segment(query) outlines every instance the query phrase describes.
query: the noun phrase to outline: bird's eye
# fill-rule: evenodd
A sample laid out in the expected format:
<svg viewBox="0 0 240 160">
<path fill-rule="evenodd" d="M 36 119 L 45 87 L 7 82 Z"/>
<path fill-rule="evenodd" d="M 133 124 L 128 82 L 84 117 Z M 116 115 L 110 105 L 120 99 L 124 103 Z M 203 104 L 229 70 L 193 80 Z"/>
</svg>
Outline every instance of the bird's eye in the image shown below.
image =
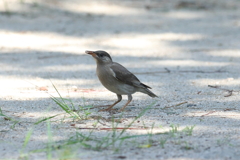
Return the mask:
<svg viewBox="0 0 240 160">
<path fill-rule="evenodd" d="M 103 54 L 99 54 L 100 57 L 103 57 Z"/>
</svg>

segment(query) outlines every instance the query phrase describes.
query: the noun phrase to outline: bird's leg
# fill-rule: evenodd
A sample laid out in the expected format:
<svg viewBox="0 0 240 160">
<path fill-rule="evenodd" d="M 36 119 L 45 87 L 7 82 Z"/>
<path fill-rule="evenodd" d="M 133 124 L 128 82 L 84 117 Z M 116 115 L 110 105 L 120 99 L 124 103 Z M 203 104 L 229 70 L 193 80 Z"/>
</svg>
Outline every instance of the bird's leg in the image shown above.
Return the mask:
<svg viewBox="0 0 240 160">
<path fill-rule="evenodd" d="M 124 107 L 120 109 L 120 112 L 122 112 L 125 108 L 132 100 L 132 95 L 130 93 L 128 96 L 128 99 L 127 103 L 123 106 Z"/>
<path fill-rule="evenodd" d="M 110 111 L 112 108 L 114 106 L 122 100 L 122 96 L 117 94 L 118 100 L 113 104 L 109 107 L 105 109 L 99 110 L 100 111 Z"/>
</svg>

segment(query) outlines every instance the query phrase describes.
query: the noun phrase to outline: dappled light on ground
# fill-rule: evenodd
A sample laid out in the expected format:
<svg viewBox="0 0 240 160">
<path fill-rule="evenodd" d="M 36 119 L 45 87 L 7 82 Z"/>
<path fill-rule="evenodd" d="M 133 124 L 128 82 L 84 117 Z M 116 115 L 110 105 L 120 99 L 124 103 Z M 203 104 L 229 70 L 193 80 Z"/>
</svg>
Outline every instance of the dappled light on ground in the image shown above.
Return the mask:
<svg viewBox="0 0 240 160">
<path fill-rule="evenodd" d="M 5 0 L 0 2 L 0 145 L 0 157 L 6 159 L 52 159 L 48 157 L 59 159 L 119 159 L 173 159 L 177 157 L 184 159 L 239 159 L 239 131 L 240 51 L 240 34 L 239 30 L 240 14 L 239 10 L 240 4 L 238 0 L 200 1 L 195 0 L 189 1 L 182 0 L 166 1 L 124 1 L 48 0 Z M 104 50 L 108 52 L 114 61 L 120 63 L 137 76 L 140 81 L 149 86 L 158 97 L 153 99 L 146 95 L 139 93 L 133 94 L 133 100 L 122 114 L 117 111 L 127 102 L 127 95 L 123 96 L 123 100 L 113 108 L 113 112 L 104 112 L 98 111 L 117 101 L 117 96 L 103 87 L 96 76 L 96 65 L 94 59 L 85 53 L 85 50 Z"/>
</svg>

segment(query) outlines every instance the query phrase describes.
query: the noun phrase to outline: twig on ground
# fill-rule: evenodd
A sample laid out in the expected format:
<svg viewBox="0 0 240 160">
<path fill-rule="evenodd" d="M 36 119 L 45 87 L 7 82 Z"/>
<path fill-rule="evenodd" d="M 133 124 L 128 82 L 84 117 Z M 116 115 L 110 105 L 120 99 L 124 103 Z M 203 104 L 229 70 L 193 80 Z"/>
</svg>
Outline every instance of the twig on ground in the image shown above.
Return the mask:
<svg viewBox="0 0 240 160">
<path fill-rule="evenodd" d="M 211 111 L 205 114 L 201 115 L 201 117 L 203 117 L 216 112 L 217 111 Z"/>
<path fill-rule="evenodd" d="M 168 108 L 179 106 L 188 102 L 186 101 L 183 102 L 170 106 L 163 107 L 165 108 L 163 109 Z"/>
<path fill-rule="evenodd" d="M 238 91 L 231 90 L 229 89 L 219 87 L 221 86 L 214 85 L 216 86 L 211 85 L 207 85 L 209 86 L 207 87 L 214 88 L 226 91 L 229 93 L 226 95 L 224 95 L 224 97 L 228 97 L 232 95 L 233 92 L 240 92 Z"/>
<path fill-rule="evenodd" d="M 224 111 L 227 111 L 236 110 L 236 108 L 228 108 L 224 109 Z"/>
<path fill-rule="evenodd" d="M 81 109 L 84 110 L 93 109 L 103 107 L 108 107 L 110 105 L 98 105 L 96 106 L 95 106 L 87 108 Z"/>
</svg>

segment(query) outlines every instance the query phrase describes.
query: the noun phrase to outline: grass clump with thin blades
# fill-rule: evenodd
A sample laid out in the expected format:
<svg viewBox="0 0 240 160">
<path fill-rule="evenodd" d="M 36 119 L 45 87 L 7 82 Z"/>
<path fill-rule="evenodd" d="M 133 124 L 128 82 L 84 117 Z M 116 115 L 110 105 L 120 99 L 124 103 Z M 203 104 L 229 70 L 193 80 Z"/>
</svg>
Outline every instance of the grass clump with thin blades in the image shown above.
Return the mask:
<svg viewBox="0 0 240 160">
<path fill-rule="evenodd" d="M 192 136 L 193 130 L 195 126 L 195 125 L 191 126 L 186 126 L 182 131 L 186 133 L 186 135 L 191 136 Z"/>
<path fill-rule="evenodd" d="M 155 103 L 153 103 L 147 107 L 140 112 L 129 124 L 122 128 L 117 126 L 122 122 L 115 121 L 114 117 L 112 117 L 111 128 L 110 132 L 101 137 L 96 136 L 94 133 L 95 128 L 86 133 L 79 132 L 77 131 L 74 135 L 67 139 L 56 143 L 51 143 L 51 148 L 49 145 L 44 149 L 39 150 L 35 152 L 46 152 L 49 158 L 51 158 L 51 152 L 55 151 L 71 155 L 69 148 L 74 148 L 77 146 L 92 150 L 99 151 L 106 149 L 113 149 L 114 151 L 118 151 L 122 144 L 128 139 L 137 138 L 143 135 L 135 135 L 131 136 L 123 134 L 133 125 L 133 123 L 136 121 L 146 113 Z M 70 99 L 63 98 L 57 89 L 54 84 L 52 84 L 59 97 L 55 97 L 51 95 L 51 99 L 66 113 L 69 115 L 71 119 L 76 120 L 87 120 L 91 112 L 89 108 L 93 106 L 78 106 L 77 110 L 73 103 Z M 45 118 L 35 123 L 36 125 L 42 122 L 47 121 L 47 125 L 49 130 L 49 120 L 61 114 L 58 114 L 53 116 Z M 119 117 L 122 118 L 123 114 Z M 121 128 L 121 131 L 118 129 Z"/>
<path fill-rule="evenodd" d="M 124 135 L 127 131 L 133 124 L 135 122 L 147 112 L 154 104 L 154 103 L 149 106 L 141 111 L 128 125 L 122 128 L 120 132 L 118 131 L 119 127 L 118 128 L 119 122 L 114 122 L 114 116 L 112 119 L 112 123 L 111 130 L 105 135 L 101 137 L 97 136 L 93 134 L 96 129 L 97 128 L 95 128 L 91 130 L 86 134 L 85 134 L 81 132 L 76 132 L 75 135 L 61 142 L 56 146 L 53 148 L 58 149 L 66 148 L 66 146 L 71 146 L 75 145 L 88 149 L 92 150 L 99 151 L 107 149 L 113 149 L 111 150 L 118 152 L 121 147 L 126 140 L 134 138 L 138 138 L 144 136 L 149 136 L 149 134 L 145 135 Z"/>
<path fill-rule="evenodd" d="M 90 114 L 91 114 L 90 109 L 90 107 L 93 107 L 91 106 L 78 106 L 78 108 L 77 110 L 73 103 L 71 99 L 63 98 L 57 89 L 54 84 L 52 84 L 54 88 L 58 94 L 59 96 L 58 98 L 51 95 L 51 99 L 61 108 L 69 115 L 71 116 L 69 117 L 74 119 L 72 120 L 83 120 L 87 119 Z M 52 118 L 55 117 L 54 115 Z"/>
<path fill-rule="evenodd" d="M 105 128 L 109 131 L 104 133 L 100 137 L 95 131 L 99 129 L 96 128 L 97 124 L 91 125 L 95 128 L 81 128 L 84 129 L 91 129 L 87 132 L 77 130 L 74 135 L 72 135 L 66 139 L 57 142 L 53 142 L 50 124 L 50 119 L 60 115 L 60 114 L 45 118 L 34 124 L 36 125 L 42 122 L 47 121 L 48 135 L 48 142 L 45 148 L 38 150 L 33 151 L 32 153 L 37 152 L 45 152 L 49 160 L 56 156 L 62 159 L 74 158 L 78 157 L 78 152 L 79 148 L 84 148 L 90 150 L 99 151 L 108 150 L 112 150 L 116 152 L 122 148 L 122 145 L 130 144 L 134 139 L 136 143 L 136 147 L 141 148 L 148 148 L 159 145 L 163 149 L 167 143 L 168 139 L 179 139 L 179 135 L 184 135 L 191 136 L 194 128 L 194 126 L 187 127 L 182 130 L 179 130 L 179 125 L 170 125 L 170 130 L 167 132 L 153 134 L 154 122 L 150 129 L 151 129 L 147 134 L 137 135 L 128 135 L 127 131 L 132 128 L 133 124 L 140 118 L 150 109 L 154 106 L 155 102 L 144 109 L 126 125 L 123 127 L 119 127 L 120 121 L 116 121 L 115 117 L 112 117 L 111 126 L 110 128 Z M 91 114 L 90 107 L 84 105 L 84 107 L 80 106 L 79 105 L 77 110 L 76 107 L 70 99 L 63 98 L 55 86 L 53 85 L 59 97 L 55 97 L 51 95 L 51 99 L 66 113 L 74 120 L 87 120 L 90 114 Z M 141 137 L 145 137 L 149 139 L 143 143 L 137 140 Z M 190 148 L 187 142 L 184 145 L 186 149 Z M 156 136 L 160 136 L 158 140 L 155 140 Z M 119 117 L 122 118 L 123 114 Z M 100 123 L 98 120 L 96 123 Z M 58 154 L 52 154 L 56 152 Z"/>
<path fill-rule="evenodd" d="M 4 120 L 13 122 L 13 123 L 10 128 L 13 129 L 17 123 L 21 122 L 19 121 L 18 121 L 4 114 L 0 106 L 0 116 L 2 116 Z"/>
</svg>

